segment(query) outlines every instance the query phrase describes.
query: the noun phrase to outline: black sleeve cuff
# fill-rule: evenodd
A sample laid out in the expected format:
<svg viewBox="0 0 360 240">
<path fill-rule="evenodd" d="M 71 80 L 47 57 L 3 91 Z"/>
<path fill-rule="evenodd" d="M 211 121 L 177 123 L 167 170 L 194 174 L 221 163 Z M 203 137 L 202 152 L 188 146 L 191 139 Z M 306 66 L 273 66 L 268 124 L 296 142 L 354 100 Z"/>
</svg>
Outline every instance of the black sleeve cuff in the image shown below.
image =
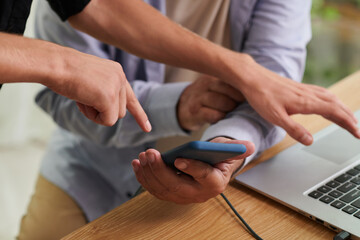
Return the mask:
<svg viewBox="0 0 360 240">
<path fill-rule="evenodd" d="M 63 21 L 65 21 L 70 17 L 82 11 L 87 5 L 90 1 L 91 0 L 48 0 L 49 3 L 51 7 L 58 15 L 61 19 Z"/>
</svg>

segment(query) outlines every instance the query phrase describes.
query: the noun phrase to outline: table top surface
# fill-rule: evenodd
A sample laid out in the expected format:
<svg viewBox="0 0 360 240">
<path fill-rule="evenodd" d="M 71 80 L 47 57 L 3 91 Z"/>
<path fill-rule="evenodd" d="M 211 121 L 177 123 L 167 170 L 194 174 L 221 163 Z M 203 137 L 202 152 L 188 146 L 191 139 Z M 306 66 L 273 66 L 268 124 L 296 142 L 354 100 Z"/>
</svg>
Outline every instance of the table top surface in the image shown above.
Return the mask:
<svg viewBox="0 0 360 240">
<path fill-rule="evenodd" d="M 253 239 L 222 198 L 218 196 L 201 204 L 178 205 L 170 202 L 162 201 L 145 192 L 108 213 L 65 237 L 64 239 Z M 255 232 L 265 239 L 332 239 L 335 233 L 327 228 L 279 203 L 249 189 L 235 182 L 231 182 L 224 193 L 234 206 Z M 360 109 L 360 70 L 329 88 L 331 92 L 335 94 L 348 106 L 354 111 Z M 332 123 L 316 115 L 297 115 L 292 117 L 303 125 L 313 134 Z M 273 156 L 296 142 L 287 135 L 283 141 L 266 151 L 256 160 L 250 163 L 243 171 L 252 167 Z"/>
</svg>

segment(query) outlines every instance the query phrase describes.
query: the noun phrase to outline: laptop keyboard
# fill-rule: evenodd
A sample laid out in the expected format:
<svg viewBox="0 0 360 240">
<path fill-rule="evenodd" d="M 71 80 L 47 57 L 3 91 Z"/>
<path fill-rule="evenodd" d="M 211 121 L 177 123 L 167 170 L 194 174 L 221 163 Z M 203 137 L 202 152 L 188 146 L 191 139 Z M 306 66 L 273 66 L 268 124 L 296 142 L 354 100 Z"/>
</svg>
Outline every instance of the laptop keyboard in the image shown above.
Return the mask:
<svg viewBox="0 0 360 240">
<path fill-rule="evenodd" d="M 317 189 L 308 194 L 309 196 L 344 212 L 355 217 L 360 219 L 360 164 L 345 173 L 333 179 Z"/>
</svg>

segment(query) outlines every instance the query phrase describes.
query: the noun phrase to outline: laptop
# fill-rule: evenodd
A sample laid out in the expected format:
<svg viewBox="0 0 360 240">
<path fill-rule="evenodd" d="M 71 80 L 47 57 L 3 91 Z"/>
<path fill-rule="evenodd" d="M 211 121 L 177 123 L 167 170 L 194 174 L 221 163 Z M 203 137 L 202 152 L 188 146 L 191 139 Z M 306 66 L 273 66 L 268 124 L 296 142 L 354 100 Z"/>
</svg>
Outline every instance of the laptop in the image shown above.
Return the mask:
<svg viewBox="0 0 360 240">
<path fill-rule="evenodd" d="M 236 181 L 277 201 L 320 223 L 337 232 L 344 230 L 351 234 L 353 239 L 360 239 L 360 140 L 354 138 L 351 134 L 334 124 L 314 134 L 314 142 L 311 146 L 307 147 L 299 143 L 285 150 L 269 160 L 257 165 L 244 173 L 237 176 Z M 360 124 L 360 109 L 355 114 Z"/>
</svg>

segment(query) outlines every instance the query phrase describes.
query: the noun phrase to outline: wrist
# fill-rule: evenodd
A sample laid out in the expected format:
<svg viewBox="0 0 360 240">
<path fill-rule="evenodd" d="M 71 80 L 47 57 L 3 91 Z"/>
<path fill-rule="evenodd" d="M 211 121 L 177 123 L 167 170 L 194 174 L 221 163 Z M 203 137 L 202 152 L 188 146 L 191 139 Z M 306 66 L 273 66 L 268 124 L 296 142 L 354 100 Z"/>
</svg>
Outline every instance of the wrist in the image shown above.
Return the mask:
<svg viewBox="0 0 360 240">
<path fill-rule="evenodd" d="M 72 55 L 74 50 L 64 47 L 59 46 L 51 43 L 46 42 L 47 46 L 46 47 L 47 56 L 47 60 L 43 63 L 39 78 L 38 77 L 38 82 L 52 89 L 56 89 L 61 86 L 65 84 L 64 82 L 68 79 L 67 75 L 69 70 L 68 67 L 68 61 L 73 61 L 76 59 Z"/>
<path fill-rule="evenodd" d="M 216 69 L 218 69 L 218 77 L 227 83 L 239 90 L 242 91 L 246 88 L 246 86 L 251 84 L 251 76 L 257 64 L 254 60 L 250 55 L 244 53 L 240 53 L 229 50 L 227 50 L 220 56 L 219 61 L 220 67 Z"/>
<path fill-rule="evenodd" d="M 59 69 L 58 65 L 60 57 L 59 56 L 63 48 L 55 44 L 40 40 L 21 37 L 16 35 L 0 33 L 0 51 L 3 55 L 3 57 L 0 61 L 0 74 L 2 74 L 2 78 L 0 82 L 4 83 L 27 82 L 40 83 L 47 86 L 53 84 L 55 78 L 62 79 L 58 75 L 57 69 Z"/>
</svg>

